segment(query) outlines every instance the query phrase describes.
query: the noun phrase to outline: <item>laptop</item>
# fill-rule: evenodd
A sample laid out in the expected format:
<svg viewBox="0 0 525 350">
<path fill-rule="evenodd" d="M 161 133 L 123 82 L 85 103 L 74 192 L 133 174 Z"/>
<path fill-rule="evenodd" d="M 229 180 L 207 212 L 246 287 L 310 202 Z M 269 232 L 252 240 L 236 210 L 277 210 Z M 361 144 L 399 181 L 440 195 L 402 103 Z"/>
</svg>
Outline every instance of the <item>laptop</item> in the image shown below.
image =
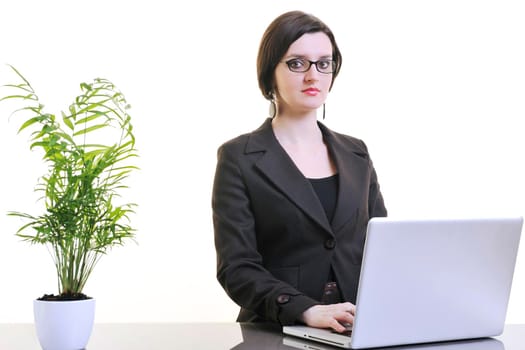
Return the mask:
<svg viewBox="0 0 525 350">
<path fill-rule="evenodd" d="M 389 350 L 505 350 L 505 346 L 500 340 L 492 338 L 480 338 L 473 340 L 463 340 L 434 343 L 430 343 L 411 345 L 382 348 L 376 348 L 373 350 L 378 350 L 382 349 Z M 282 340 L 284 347 L 279 347 L 279 349 L 287 349 L 322 350 L 332 350 L 336 349 L 332 346 L 292 336 L 285 336 Z"/>
<path fill-rule="evenodd" d="M 352 330 L 347 334 L 340 334 L 328 329 L 320 329 L 301 325 L 283 326 L 283 333 L 343 348 L 356 349 L 426 343 L 497 336 L 503 332 L 523 222 L 523 217 L 499 217 L 493 218 L 416 219 L 372 218 L 368 224 L 356 304 L 356 314 Z"/>
</svg>

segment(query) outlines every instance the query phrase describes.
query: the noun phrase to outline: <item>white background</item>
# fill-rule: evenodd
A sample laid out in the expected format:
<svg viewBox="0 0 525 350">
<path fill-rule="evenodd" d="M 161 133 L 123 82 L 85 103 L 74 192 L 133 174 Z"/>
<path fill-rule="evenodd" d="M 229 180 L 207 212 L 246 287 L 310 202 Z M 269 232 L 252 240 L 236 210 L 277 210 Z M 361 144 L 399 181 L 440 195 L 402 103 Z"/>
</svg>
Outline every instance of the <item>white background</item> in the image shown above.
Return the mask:
<svg viewBox="0 0 525 350">
<path fill-rule="evenodd" d="M 23 0 L 1 2 L 0 14 L 0 85 L 14 80 L 5 63 L 13 64 L 29 79 L 50 112 L 59 113 L 78 92 L 78 83 L 100 76 L 110 79 L 123 91 L 131 105 L 142 169 L 130 179 L 131 189 L 124 194 L 127 200 L 140 204 L 132 223 L 138 230 L 137 239 L 103 257 L 84 291 L 97 298 L 97 322 L 233 321 L 238 307 L 228 299 L 216 280 L 210 201 L 217 146 L 230 138 L 258 127 L 267 115 L 268 105 L 257 88 L 255 62 L 260 36 L 272 19 L 286 10 L 301 9 L 321 17 L 335 33 L 344 58 L 343 67 L 326 104 L 326 126 L 365 140 L 374 160 L 390 217 L 525 215 L 524 130 L 522 124 L 525 114 L 525 1 L 488 0 L 389 1 L 191 1 L 182 3 L 170 1 L 55 1 Z M 45 248 L 22 243 L 14 234 L 21 222 L 4 214 L 12 210 L 39 213 L 34 187 L 43 169 L 39 154 L 28 151 L 28 134 L 15 135 L 19 124 L 16 118 L 8 119 L 5 108 L 0 113 L 0 147 L 2 158 L 0 183 L 0 322 L 32 322 L 32 298 L 57 291 L 52 261 Z M 506 322 L 525 323 L 525 250 L 522 243 Z"/>
</svg>

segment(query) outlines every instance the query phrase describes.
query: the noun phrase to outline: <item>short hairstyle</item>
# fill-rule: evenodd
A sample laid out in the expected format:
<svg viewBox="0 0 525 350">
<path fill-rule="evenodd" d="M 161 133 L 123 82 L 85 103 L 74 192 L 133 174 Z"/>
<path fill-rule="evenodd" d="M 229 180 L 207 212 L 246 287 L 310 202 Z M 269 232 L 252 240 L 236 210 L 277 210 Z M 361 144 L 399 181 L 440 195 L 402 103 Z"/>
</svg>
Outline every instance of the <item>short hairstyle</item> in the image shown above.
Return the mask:
<svg viewBox="0 0 525 350">
<path fill-rule="evenodd" d="M 327 25 L 315 16 L 299 11 L 291 11 L 280 15 L 269 25 L 264 33 L 260 43 L 257 59 L 257 71 L 259 87 L 264 97 L 268 100 L 272 100 L 274 91 L 275 83 L 274 71 L 277 65 L 289 49 L 290 45 L 306 33 L 324 32 L 330 40 L 332 45 L 332 58 L 335 63 L 335 67 L 330 88 L 331 89 L 342 64 L 342 56 L 334 37 L 333 33 Z"/>
</svg>

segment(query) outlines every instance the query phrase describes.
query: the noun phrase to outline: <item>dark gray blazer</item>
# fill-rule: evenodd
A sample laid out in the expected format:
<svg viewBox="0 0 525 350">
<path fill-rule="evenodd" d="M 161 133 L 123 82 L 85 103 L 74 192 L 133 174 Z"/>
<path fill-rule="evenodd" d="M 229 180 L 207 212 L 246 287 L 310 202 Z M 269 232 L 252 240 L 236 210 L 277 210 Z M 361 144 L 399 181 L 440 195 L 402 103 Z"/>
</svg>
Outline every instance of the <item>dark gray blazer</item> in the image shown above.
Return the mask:
<svg viewBox="0 0 525 350">
<path fill-rule="evenodd" d="M 345 300 L 355 302 L 367 222 L 371 217 L 387 215 L 374 168 L 365 145 L 361 140 L 334 132 L 319 123 L 324 139 L 335 162 L 339 176 L 339 188 L 337 204 L 332 222 L 328 221 L 323 208 L 311 184 L 298 169 L 274 136 L 270 118 L 256 130 L 220 145 L 212 195 L 213 219 L 217 257 L 217 277 L 226 292 L 241 308 L 237 321 L 242 322 L 267 320 L 284 324 L 293 324 L 301 313 L 309 307 L 319 303 L 331 265 Z"/>
</svg>

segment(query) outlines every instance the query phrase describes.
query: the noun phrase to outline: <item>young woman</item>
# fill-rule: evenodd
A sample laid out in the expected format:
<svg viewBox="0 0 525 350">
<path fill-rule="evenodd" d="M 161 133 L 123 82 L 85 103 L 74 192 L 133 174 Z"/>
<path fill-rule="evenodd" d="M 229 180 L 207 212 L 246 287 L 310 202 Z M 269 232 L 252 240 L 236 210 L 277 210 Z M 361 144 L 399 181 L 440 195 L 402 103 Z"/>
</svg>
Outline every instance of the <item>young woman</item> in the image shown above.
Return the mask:
<svg viewBox="0 0 525 350">
<path fill-rule="evenodd" d="M 387 215 L 373 165 L 365 145 L 361 140 L 332 131 L 317 120 L 317 110 L 322 107 L 341 67 L 342 57 L 331 30 L 315 16 L 298 11 L 281 14 L 268 27 L 261 40 L 257 62 L 259 86 L 264 97 L 270 101 L 270 116 L 257 130 L 237 137 L 220 146 L 212 196 L 213 218 L 217 256 L 217 278 L 227 293 L 241 308 L 237 322 L 271 321 L 286 325 L 300 322 L 311 326 L 344 331 L 345 325 L 353 322 L 356 295 L 367 223 L 370 217 Z"/>
</svg>

